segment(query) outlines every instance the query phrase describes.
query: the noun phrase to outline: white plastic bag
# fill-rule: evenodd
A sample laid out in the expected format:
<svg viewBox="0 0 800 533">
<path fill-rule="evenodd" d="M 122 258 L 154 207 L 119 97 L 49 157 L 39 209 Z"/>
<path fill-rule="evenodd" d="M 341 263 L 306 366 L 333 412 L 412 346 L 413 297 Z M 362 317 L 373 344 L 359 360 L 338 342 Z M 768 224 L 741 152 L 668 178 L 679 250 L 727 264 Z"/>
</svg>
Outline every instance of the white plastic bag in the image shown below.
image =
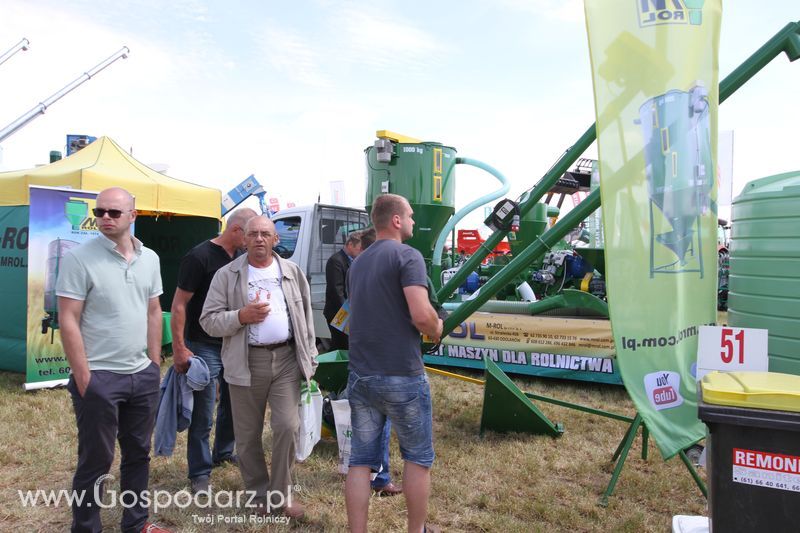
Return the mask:
<svg viewBox="0 0 800 533">
<path fill-rule="evenodd" d="M 351 425 L 351 412 L 348 398 L 340 400 L 331 400 L 331 405 L 335 421 L 338 449 L 339 447 L 338 473 L 343 474 L 348 474 L 351 452 L 352 427 Z M 370 481 L 374 480 L 378 473 L 376 472 L 371 472 L 370 477 Z"/>
<path fill-rule="evenodd" d="M 301 387 L 301 399 L 299 407 L 299 416 L 300 424 L 295 440 L 297 461 L 304 461 L 309 457 L 314 447 L 321 437 L 322 409 L 322 396 L 316 382 L 312 380 L 309 382 L 302 382 Z"/>
<path fill-rule="evenodd" d="M 338 471 L 341 474 L 346 474 L 348 470 L 351 451 L 351 441 L 352 433 L 349 400 L 346 399 L 342 400 L 332 400 L 331 405 L 335 421 L 337 441 L 339 450 Z"/>
</svg>

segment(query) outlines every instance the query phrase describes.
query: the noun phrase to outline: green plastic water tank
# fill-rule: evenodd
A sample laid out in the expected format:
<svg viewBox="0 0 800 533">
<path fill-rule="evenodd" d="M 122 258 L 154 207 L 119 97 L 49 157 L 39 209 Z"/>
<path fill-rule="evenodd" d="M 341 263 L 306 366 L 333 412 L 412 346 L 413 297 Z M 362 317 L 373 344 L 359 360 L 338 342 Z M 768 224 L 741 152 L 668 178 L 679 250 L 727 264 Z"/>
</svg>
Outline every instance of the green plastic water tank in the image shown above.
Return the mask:
<svg viewBox="0 0 800 533">
<path fill-rule="evenodd" d="M 800 375 L 800 170 L 764 178 L 748 183 L 741 194 L 733 201 L 728 310 L 728 320 L 730 326 L 769 329 L 769 371 Z"/>
<path fill-rule="evenodd" d="M 431 258 L 434 245 L 445 224 L 454 213 L 456 149 L 433 142 L 394 142 L 380 137 L 376 144 L 365 149 L 367 168 L 366 210 L 370 211 L 375 198 L 384 193 L 393 193 L 407 198 L 414 212 L 414 235 L 405 243 L 419 250 L 428 262 Z"/>
</svg>

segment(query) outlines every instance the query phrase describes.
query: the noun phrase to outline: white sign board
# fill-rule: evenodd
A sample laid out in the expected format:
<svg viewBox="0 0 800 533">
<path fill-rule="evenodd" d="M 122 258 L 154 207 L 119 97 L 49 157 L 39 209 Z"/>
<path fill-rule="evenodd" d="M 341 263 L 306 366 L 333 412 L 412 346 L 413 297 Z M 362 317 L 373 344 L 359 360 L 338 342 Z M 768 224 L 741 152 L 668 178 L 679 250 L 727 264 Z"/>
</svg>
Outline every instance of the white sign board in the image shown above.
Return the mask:
<svg viewBox="0 0 800 533">
<path fill-rule="evenodd" d="M 768 371 L 768 330 L 764 329 L 742 328 L 723 326 L 700 326 L 699 331 L 697 361 L 697 381 L 701 380 L 704 375 L 712 371 L 732 372 L 737 371 Z"/>
</svg>

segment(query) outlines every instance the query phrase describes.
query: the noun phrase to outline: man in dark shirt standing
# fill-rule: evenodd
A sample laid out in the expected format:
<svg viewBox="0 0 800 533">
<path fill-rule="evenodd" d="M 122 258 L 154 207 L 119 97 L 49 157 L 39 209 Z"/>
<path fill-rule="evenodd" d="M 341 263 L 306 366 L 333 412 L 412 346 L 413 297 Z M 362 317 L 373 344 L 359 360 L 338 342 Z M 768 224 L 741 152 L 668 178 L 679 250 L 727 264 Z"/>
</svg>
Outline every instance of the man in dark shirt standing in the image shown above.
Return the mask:
<svg viewBox="0 0 800 533">
<path fill-rule="evenodd" d="M 430 389 L 422 361 L 420 332 L 438 342 L 444 326 L 428 299 L 426 267 L 421 253 L 401 243 L 413 234 L 413 211 L 406 199 L 393 193 L 376 197 L 371 215 L 379 239 L 351 265 L 348 284 L 350 304 L 350 338 L 348 396 L 351 409 L 352 439 L 351 455 L 345 491 L 348 520 L 351 532 L 366 532 L 370 490 L 369 473 L 379 471 L 381 462 L 381 438 L 385 420 L 389 419 L 395 428 L 404 462 L 403 486 L 407 507 L 409 532 L 424 531 L 430 487 L 430 470 L 434 457 L 432 438 L 432 415 Z"/>
<path fill-rule="evenodd" d="M 211 281 L 218 269 L 227 264 L 239 255 L 244 245 L 244 229 L 246 222 L 257 215 L 252 209 L 242 208 L 232 213 L 222 234 L 215 238 L 198 244 L 184 256 L 179 267 L 178 282 L 171 309 L 171 326 L 173 341 L 174 366 L 176 372 L 186 373 L 191 355 L 202 358 L 208 366 L 212 381 L 203 391 L 195 391 L 192 418 L 188 432 L 187 451 L 188 474 L 193 492 L 208 490 L 210 473 L 213 465 L 233 460 L 234 442 L 234 432 L 227 384 L 223 379 L 221 352 L 222 339 L 209 336 L 200 326 L 199 320 Z M 220 391 L 213 455 L 210 449 L 209 442 L 218 383 Z"/>
<path fill-rule="evenodd" d="M 331 335 L 331 350 L 348 350 L 348 335 L 329 325 L 347 298 L 346 283 L 347 273 L 353 260 L 359 255 L 362 250 L 360 232 L 351 232 L 348 237 L 343 248 L 338 251 L 329 258 L 325 266 L 326 280 L 326 298 L 323 312 Z"/>
<path fill-rule="evenodd" d="M 391 423 L 387 420 L 385 424 L 381 438 L 382 459 L 380 471 L 371 482 L 371 488 L 379 496 L 394 496 L 402 494 L 402 487 L 392 481 L 390 469 L 390 445 Z M 330 296 L 332 280 L 335 284 L 339 271 L 338 267 L 331 268 L 331 263 L 335 260 L 339 261 L 337 256 L 341 255 L 341 251 L 332 256 L 326 268 L 326 311 L 331 298 L 342 298 L 342 302 L 347 298 L 346 285 L 347 276 L 350 264 L 342 273 L 341 290 L 344 296 L 340 297 L 338 286 L 335 296 Z M 333 341 L 331 350 L 349 349 L 349 336 L 329 324 L 342 304 L 338 303 L 328 322 Z M 359 254 L 365 250 L 376 241 L 376 232 L 374 226 L 370 228 L 359 232 L 360 245 Z"/>
</svg>

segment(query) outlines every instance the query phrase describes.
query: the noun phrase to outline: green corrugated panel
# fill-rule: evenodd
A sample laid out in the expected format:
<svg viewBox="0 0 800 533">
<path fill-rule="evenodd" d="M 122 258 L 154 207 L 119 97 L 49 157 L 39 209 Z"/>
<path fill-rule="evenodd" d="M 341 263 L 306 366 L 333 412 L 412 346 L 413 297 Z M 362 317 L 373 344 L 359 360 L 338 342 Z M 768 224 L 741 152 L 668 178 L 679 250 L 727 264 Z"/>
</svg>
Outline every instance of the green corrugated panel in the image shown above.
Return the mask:
<svg viewBox="0 0 800 533">
<path fill-rule="evenodd" d="M 791 172 L 765 178 L 748 183 L 741 194 L 733 201 L 728 310 L 729 324 L 736 327 L 760 328 L 769 330 L 770 371 L 800 375 L 800 172 Z"/>
</svg>

